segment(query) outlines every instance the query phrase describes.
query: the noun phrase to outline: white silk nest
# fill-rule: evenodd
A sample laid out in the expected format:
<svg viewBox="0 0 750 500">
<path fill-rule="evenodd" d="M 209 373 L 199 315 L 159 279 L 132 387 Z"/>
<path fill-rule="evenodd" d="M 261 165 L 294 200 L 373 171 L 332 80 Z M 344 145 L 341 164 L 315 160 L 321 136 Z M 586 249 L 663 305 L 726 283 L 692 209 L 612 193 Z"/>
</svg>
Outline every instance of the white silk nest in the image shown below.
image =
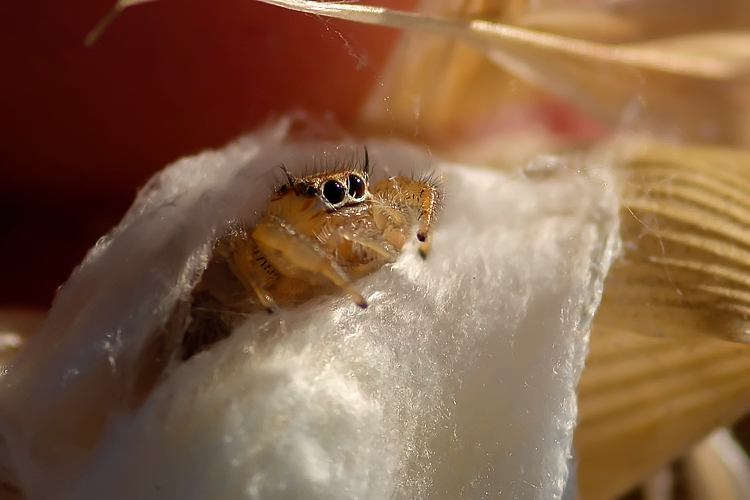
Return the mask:
<svg viewBox="0 0 750 500">
<path fill-rule="evenodd" d="M 252 315 L 225 340 L 185 362 L 172 361 L 154 388 L 140 398 L 131 396 L 150 340 L 167 321 L 177 300 L 183 300 L 206 262 L 211 240 L 230 218 L 257 219 L 271 193 L 281 162 L 294 172 L 363 158 L 363 144 L 350 140 L 329 142 L 290 132 L 290 120 L 281 120 L 222 149 L 180 160 L 157 175 L 140 194 L 121 224 L 97 244 L 60 292 L 46 322 L 0 378 L 0 481 L 27 499 L 379 499 L 560 498 L 565 487 L 576 411 L 576 385 L 583 366 L 591 320 L 600 298 L 602 282 L 617 247 L 617 200 L 608 178 L 608 166 L 591 158 L 557 159 L 555 168 L 543 175 L 510 174 L 442 162 L 417 148 L 393 141 L 366 141 L 376 176 L 433 170 L 443 176 L 447 194 L 428 259 L 419 258 L 415 239 L 395 262 L 356 283 L 371 305 L 363 311 L 341 294 L 321 297 L 296 308 Z"/>
</svg>

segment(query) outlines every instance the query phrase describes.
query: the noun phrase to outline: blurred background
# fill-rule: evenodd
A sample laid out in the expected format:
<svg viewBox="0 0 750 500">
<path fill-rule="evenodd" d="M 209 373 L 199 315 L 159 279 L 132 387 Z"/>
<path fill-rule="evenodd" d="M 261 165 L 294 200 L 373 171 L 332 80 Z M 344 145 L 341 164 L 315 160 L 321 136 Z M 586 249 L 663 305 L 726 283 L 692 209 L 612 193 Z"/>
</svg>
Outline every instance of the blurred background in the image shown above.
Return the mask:
<svg viewBox="0 0 750 500">
<path fill-rule="evenodd" d="M 11 1 L 0 4 L 0 166 L 0 240 L 7 243 L 0 248 L 0 305 L 48 308 L 56 290 L 97 239 L 118 223 L 137 191 L 152 174 L 177 158 L 222 145 L 274 117 L 296 109 L 350 125 L 373 84 L 398 35 L 397 31 L 323 20 L 246 0 L 230 0 L 219 5 L 206 0 L 163 0 L 125 11 L 107 33 L 90 49 L 83 46 L 84 37 L 113 6 L 110 0 L 84 0 L 72 3 Z M 389 5 L 409 8 L 413 2 L 393 1 Z"/>
</svg>

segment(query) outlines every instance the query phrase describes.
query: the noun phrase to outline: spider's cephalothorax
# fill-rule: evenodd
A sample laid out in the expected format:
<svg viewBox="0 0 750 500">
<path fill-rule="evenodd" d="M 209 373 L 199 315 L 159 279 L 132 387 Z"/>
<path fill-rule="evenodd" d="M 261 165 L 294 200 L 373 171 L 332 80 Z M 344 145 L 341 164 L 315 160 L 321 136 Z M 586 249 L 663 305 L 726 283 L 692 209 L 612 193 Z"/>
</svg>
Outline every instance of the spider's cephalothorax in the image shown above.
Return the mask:
<svg viewBox="0 0 750 500">
<path fill-rule="evenodd" d="M 183 341 L 183 357 L 189 357 L 203 347 L 227 335 L 231 318 L 264 308 L 271 311 L 280 306 L 296 304 L 333 287 L 344 290 L 359 307 L 367 307 L 367 302 L 353 284 L 355 280 L 394 260 L 415 230 L 423 257 L 429 251 L 434 221 L 441 198 L 439 183 L 432 178 L 393 177 L 385 179 L 370 188 L 367 160 L 363 169 L 343 169 L 296 178 L 283 168 L 288 181 L 276 190 L 258 223 L 252 227 L 235 224 L 217 241 L 212 258 L 192 297 L 192 321 Z"/>
</svg>

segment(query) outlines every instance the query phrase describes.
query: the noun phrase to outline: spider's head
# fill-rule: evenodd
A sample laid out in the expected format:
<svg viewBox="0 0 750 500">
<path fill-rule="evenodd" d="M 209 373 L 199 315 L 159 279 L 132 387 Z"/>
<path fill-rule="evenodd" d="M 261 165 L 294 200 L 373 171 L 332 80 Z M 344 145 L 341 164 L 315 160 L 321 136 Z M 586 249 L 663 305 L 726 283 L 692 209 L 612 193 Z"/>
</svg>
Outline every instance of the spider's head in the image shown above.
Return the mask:
<svg viewBox="0 0 750 500">
<path fill-rule="evenodd" d="M 347 169 L 321 173 L 299 178 L 293 177 L 287 170 L 283 169 L 287 177 L 288 182 L 280 187 L 273 198 L 272 202 L 281 200 L 291 196 L 306 199 L 313 203 L 319 200 L 327 210 L 335 210 L 342 207 L 360 204 L 370 197 L 367 171 Z"/>
</svg>

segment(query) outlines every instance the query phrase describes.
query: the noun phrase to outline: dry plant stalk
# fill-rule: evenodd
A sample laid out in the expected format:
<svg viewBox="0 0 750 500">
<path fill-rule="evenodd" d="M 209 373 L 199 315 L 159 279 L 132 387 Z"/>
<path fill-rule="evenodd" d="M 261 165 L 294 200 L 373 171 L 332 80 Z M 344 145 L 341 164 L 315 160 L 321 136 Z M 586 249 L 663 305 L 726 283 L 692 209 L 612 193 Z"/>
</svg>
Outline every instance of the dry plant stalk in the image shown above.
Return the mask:
<svg viewBox="0 0 750 500">
<path fill-rule="evenodd" d="M 685 468 L 686 479 L 691 488 L 691 499 L 696 500 L 711 500 L 715 499 L 732 500 L 742 500 L 750 497 L 750 460 L 742 447 L 727 429 L 722 428 L 714 432 L 691 449 L 683 461 Z"/>
<path fill-rule="evenodd" d="M 644 22 L 649 12 L 632 7 L 609 13 L 601 9 L 595 13 L 601 28 L 597 33 L 620 33 L 621 43 L 602 43 L 524 28 L 500 22 L 547 26 L 552 31 L 569 32 L 592 18 L 593 10 L 570 7 L 564 16 L 556 9 L 557 23 L 541 9 L 530 9 L 523 2 L 499 1 L 424 3 L 424 12 L 410 13 L 365 5 L 301 0 L 260 0 L 264 2 L 304 12 L 372 24 L 410 29 L 420 37 L 404 41 L 394 54 L 382 86 L 365 108 L 363 119 L 366 128 L 401 132 L 412 136 L 416 130 L 440 143 L 457 130 L 497 114 L 497 108 L 517 91 L 508 87 L 509 75 L 555 95 L 612 124 L 622 124 L 625 109 L 625 125 L 676 137 L 729 144 L 748 144 L 747 124 L 750 113 L 750 95 L 744 83 L 750 75 L 750 33 L 746 31 L 721 31 L 736 25 L 718 22 L 704 7 L 690 3 L 685 14 L 674 19 L 686 23 L 686 31 L 671 29 L 677 36 L 639 41 L 636 34 L 652 35 L 662 23 Z M 730 0 L 710 6 L 735 22 L 745 19 L 750 27 L 750 9 Z M 711 32 L 688 30 L 697 13 L 705 13 Z M 524 17 L 524 7 L 534 15 Z M 422 37 L 424 32 L 441 38 Z"/>
<path fill-rule="evenodd" d="M 447 135 L 494 115 L 499 105 L 526 93 L 511 82 L 517 77 L 613 124 L 622 124 L 624 109 L 629 108 L 625 125 L 688 139 L 743 145 L 750 143 L 747 132 L 750 113 L 750 95 L 744 83 L 750 75 L 750 6 L 738 0 L 721 0 L 717 2 L 668 0 L 653 7 L 637 2 L 618 2 L 617 8 L 533 7 L 523 0 L 486 0 L 450 2 L 425 1 L 417 14 L 354 3 L 323 2 L 307 0 L 259 0 L 267 3 L 303 12 L 364 23 L 408 29 L 420 36 L 403 42 L 392 57 L 391 66 L 363 114 L 363 127 L 371 132 L 376 129 L 400 132 L 412 136 L 416 131 L 442 144 Z M 93 43 L 124 8 L 151 0 L 120 0 L 86 39 L 87 44 Z M 573 36 L 583 25 L 589 40 Z"/>
</svg>

